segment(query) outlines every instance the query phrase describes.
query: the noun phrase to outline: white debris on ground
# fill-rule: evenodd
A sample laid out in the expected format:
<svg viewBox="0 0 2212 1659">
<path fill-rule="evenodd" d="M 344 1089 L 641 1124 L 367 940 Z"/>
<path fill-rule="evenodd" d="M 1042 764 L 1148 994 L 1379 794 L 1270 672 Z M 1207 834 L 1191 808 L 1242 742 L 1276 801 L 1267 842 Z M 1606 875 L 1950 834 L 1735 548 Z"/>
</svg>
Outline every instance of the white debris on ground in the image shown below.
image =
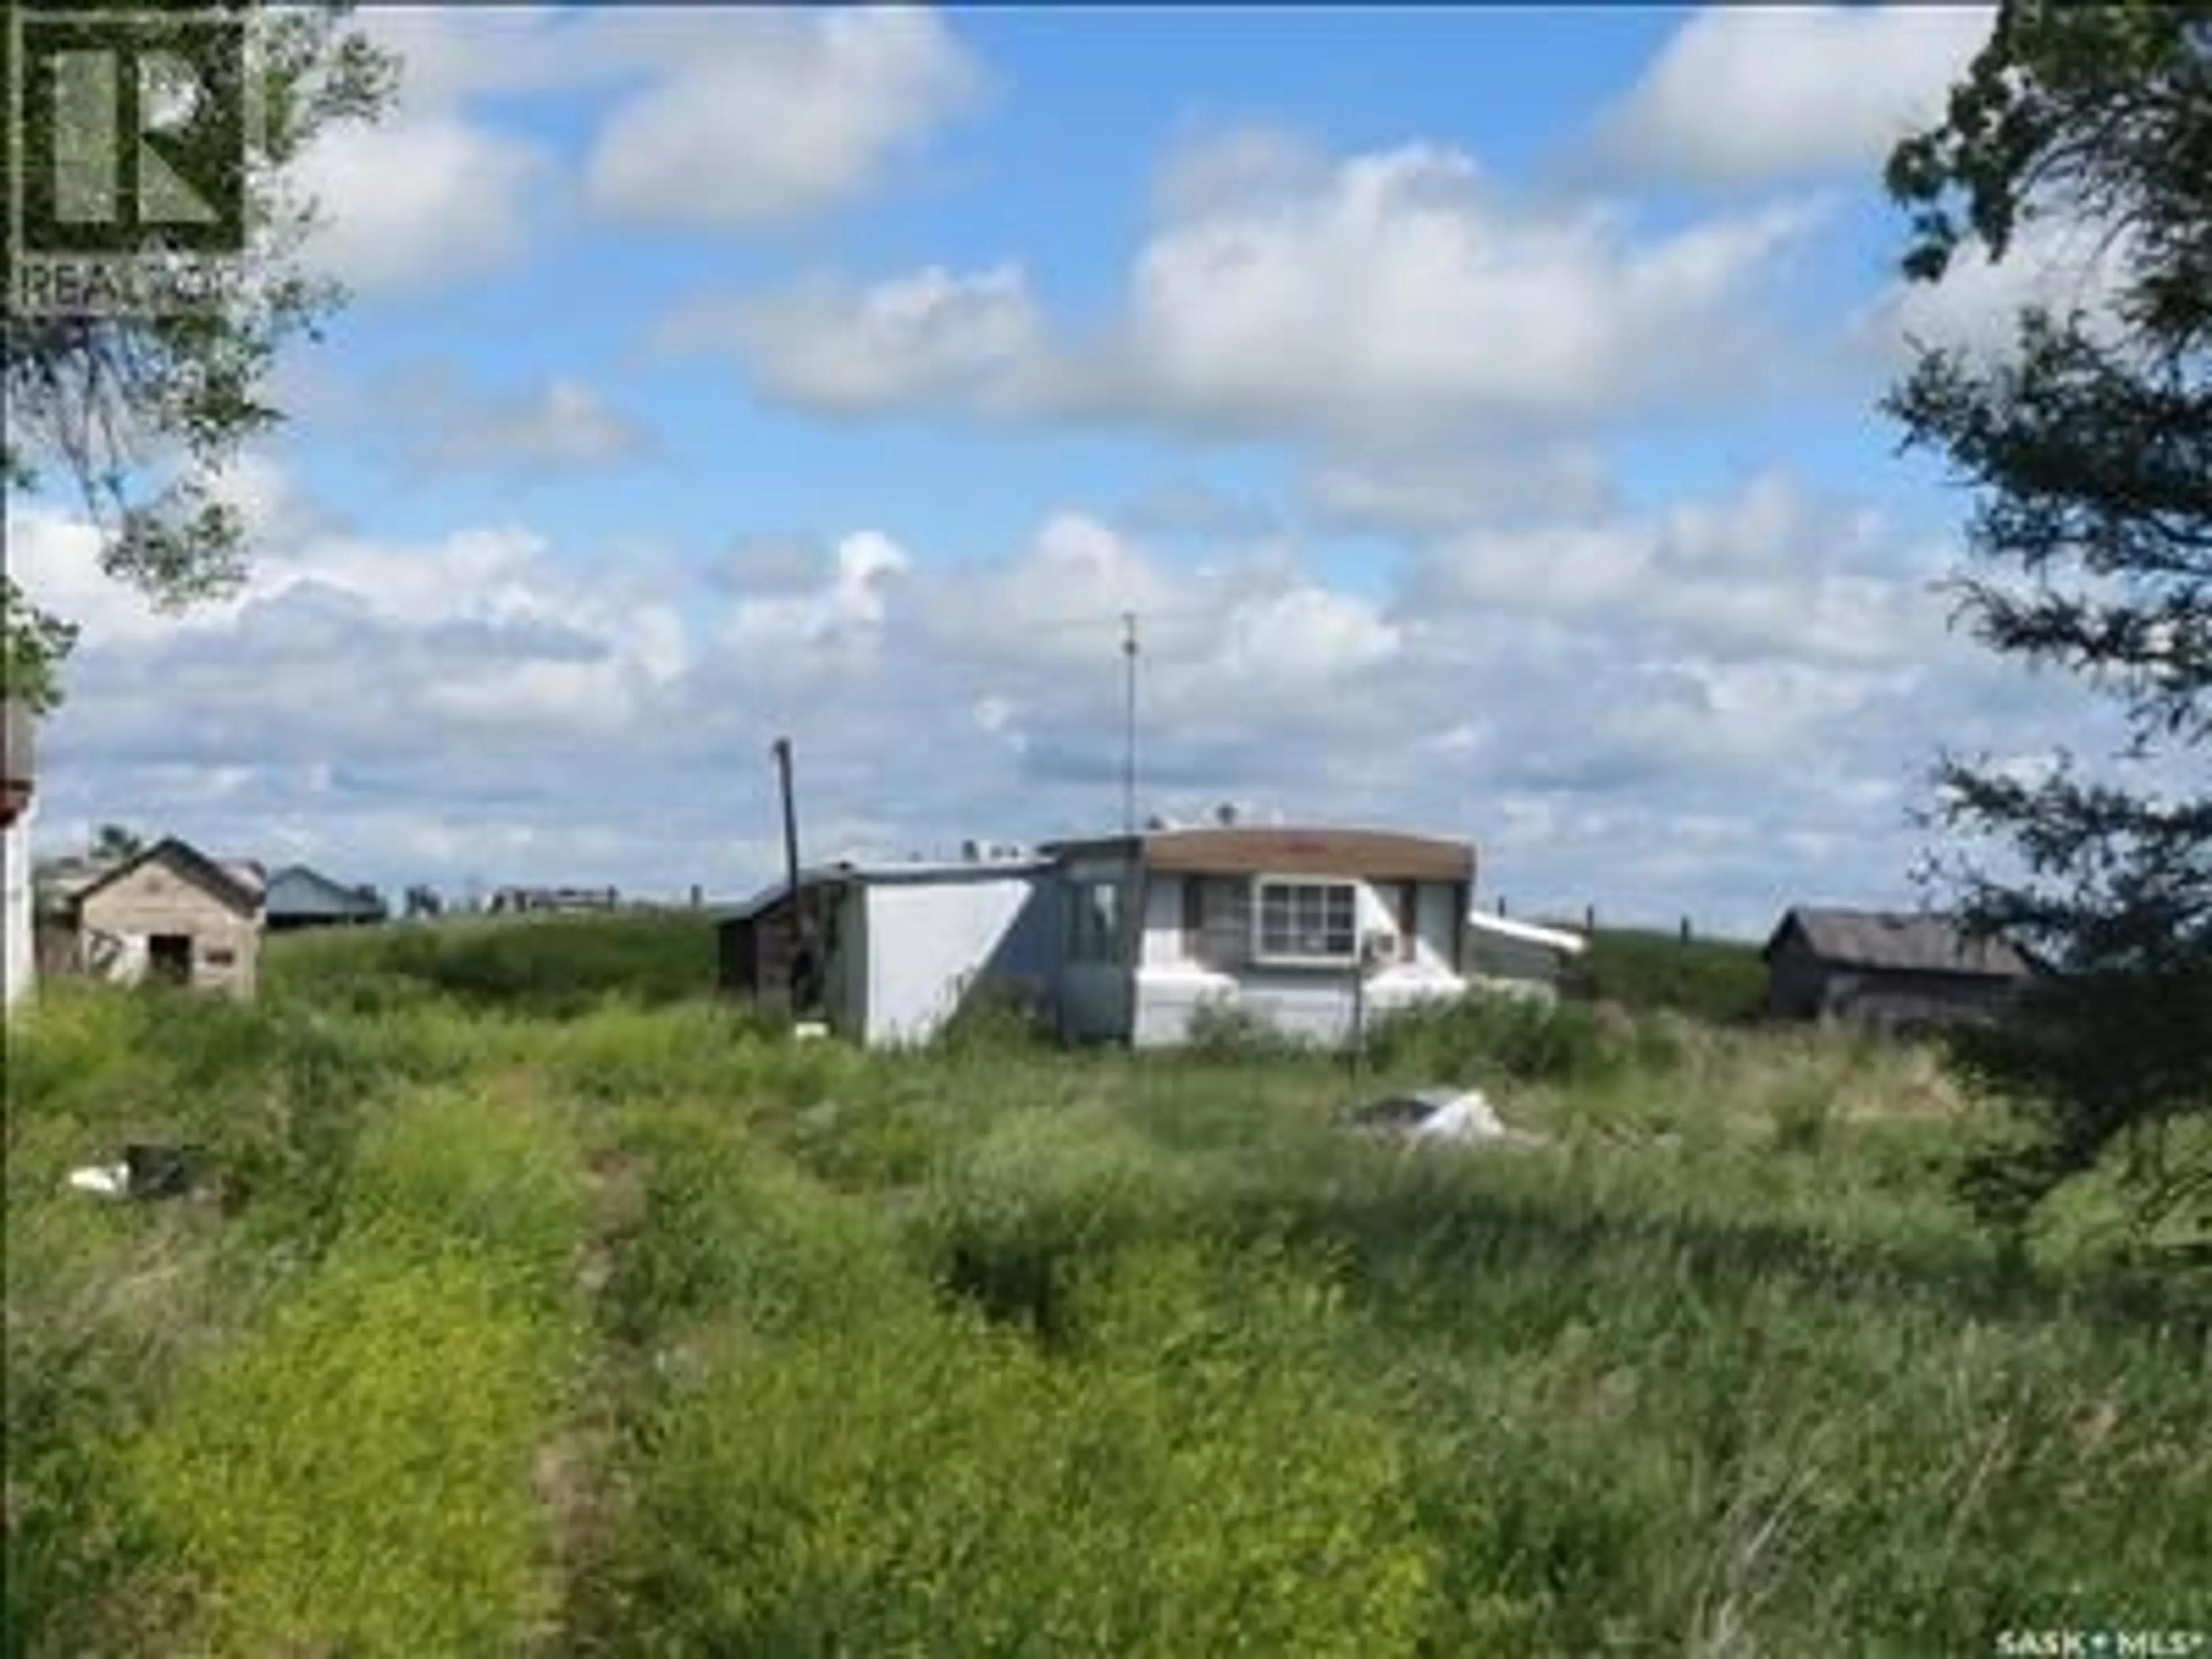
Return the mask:
<svg viewBox="0 0 2212 1659">
<path fill-rule="evenodd" d="M 1417 1142 L 1463 1145 L 1547 1145 L 1549 1138 L 1507 1125 L 1481 1091 L 1427 1090 L 1381 1098 L 1356 1109 L 1350 1116 L 1356 1127 Z"/>
<path fill-rule="evenodd" d="M 71 1188 L 96 1196 L 121 1199 L 129 1195 L 130 1178 L 127 1165 L 118 1164 L 84 1166 L 70 1170 L 67 1182 Z"/>
<path fill-rule="evenodd" d="M 196 1187 L 203 1172 L 203 1156 L 198 1149 L 154 1143 L 133 1143 L 125 1146 L 120 1162 L 81 1166 L 69 1172 L 68 1185 L 74 1190 L 108 1199 L 163 1199 L 185 1195 Z"/>
</svg>

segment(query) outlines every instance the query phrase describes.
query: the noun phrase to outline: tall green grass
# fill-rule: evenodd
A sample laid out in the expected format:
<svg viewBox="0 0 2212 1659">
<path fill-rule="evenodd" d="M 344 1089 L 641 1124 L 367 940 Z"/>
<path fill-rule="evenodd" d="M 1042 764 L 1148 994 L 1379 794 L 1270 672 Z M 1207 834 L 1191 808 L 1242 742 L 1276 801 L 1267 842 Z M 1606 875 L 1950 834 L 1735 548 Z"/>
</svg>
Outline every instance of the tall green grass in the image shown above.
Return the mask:
<svg viewBox="0 0 2212 1659">
<path fill-rule="evenodd" d="M 463 918 L 413 921 L 360 930 L 326 930 L 279 936 L 269 943 L 267 977 L 280 990 L 301 992 L 328 1006 L 372 1011 L 441 997 L 463 1007 L 535 1017 L 567 1018 L 584 1012 L 611 996 L 652 1006 L 708 996 L 714 986 L 715 963 L 713 922 L 704 912 L 621 913 L 605 916 L 556 915 L 508 920 Z"/>
<path fill-rule="evenodd" d="M 1580 998 L 1614 1004 L 1635 1012 L 1670 1011 L 1713 1023 L 1740 1023 L 1757 1018 L 1765 1005 L 1767 976 L 1756 942 L 1681 938 L 1671 933 L 1630 929 L 1601 929 L 1589 936 L 1588 951 L 1571 973 L 1569 988 Z"/>
<path fill-rule="evenodd" d="M 2212 1629 L 2212 1463 L 2204 1312 L 2185 1282 L 2123 1273 L 2088 1194 L 2021 1259 L 1993 1249 L 1950 1201 L 1949 1177 L 1986 1115 L 1923 1054 L 1830 1035 L 1468 1005 L 1382 1028 L 1357 1088 L 1341 1060 L 1223 1044 L 1206 1055 L 1061 1054 L 997 1027 L 896 1057 L 779 1039 L 718 1008 L 603 984 L 594 954 L 460 989 L 414 969 L 403 994 L 349 988 L 394 946 L 368 936 L 280 945 L 261 1006 L 58 994 L 11 1040 L 7 1079 L 8 1653 L 1291 1654 L 1986 1652 L 2008 1626 Z M 1476 1084 L 1544 1145 L 1422 1152 L 1346 1133 L 1339 1116 L 1363 1092 L 1418 1081 Z M 65 1170 L 134 1136 L 207 1145 L 228 1188 L 208 1201 L 107 1206 L 64 1190 Z"/>
</svg>

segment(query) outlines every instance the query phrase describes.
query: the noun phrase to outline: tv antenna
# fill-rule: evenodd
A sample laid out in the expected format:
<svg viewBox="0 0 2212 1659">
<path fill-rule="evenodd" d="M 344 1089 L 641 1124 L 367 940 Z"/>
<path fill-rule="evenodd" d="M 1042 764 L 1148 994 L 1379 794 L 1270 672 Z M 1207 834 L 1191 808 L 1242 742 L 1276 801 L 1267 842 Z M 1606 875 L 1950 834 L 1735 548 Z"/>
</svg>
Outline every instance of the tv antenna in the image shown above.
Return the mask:
<svg viewBox="0 0 2212 1659">
<path fill-rule="evenodd" d="M 1123 634 L 1121 648 L 1125 660 L 1125 723 L 1123 769 L 1124 834 L 1133 837 L 1137 832 L 1137 743 L 1139 635 L 1137 611 L 1132 610 L 1122 612 Z"/>
</svg>

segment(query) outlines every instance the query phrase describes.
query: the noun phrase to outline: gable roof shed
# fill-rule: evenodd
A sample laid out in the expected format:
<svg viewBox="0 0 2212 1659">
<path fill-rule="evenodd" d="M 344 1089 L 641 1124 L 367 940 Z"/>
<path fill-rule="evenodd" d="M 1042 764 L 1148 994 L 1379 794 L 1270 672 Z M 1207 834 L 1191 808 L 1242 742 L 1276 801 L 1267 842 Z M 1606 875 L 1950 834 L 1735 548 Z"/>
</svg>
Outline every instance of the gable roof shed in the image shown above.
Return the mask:
<svg viewBox="0 0 2212 1659">
<path fill-rule="evenodd" d="M 165 862 L 225 904 L 247 916 L 259 913 L 263 890 L 256 878 L 258 866 L 244 862 L 229 866 L 215 860 L 177 837 L 165 837 L 111 867 L 70 895 L 68 903 L 79 911 L 89 899 L 150 863 Z"/>
<path fill-rule="evenodd" d="M 1875 971 L 2014 979 L 2028 977 L 2033 970 L 2025 954 L 2005 940 L 1971 939 L 1953 919 L 1933 914 L 1907 914 L 1800 906 L 1787 911 L 1763 948 L 1761 956 L 1770 962 L 1794 930 L 1802 938 L 1810 955 L 1826 964 Z"/>
</svg>

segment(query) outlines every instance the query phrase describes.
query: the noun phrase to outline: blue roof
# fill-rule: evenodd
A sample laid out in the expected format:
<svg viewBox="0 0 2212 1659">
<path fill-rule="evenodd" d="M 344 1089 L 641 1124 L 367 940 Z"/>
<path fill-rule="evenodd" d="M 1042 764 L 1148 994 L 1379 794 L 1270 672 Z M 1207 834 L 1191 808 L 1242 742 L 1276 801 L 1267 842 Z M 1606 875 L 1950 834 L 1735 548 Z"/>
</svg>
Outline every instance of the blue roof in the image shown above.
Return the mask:
<svg viewBox="0 0 2212 1659">
<path fill-rule="evenodd" d="M 372 892 L 349 887 L 304 866 L 293 866 L 273 874 L 266 885 L 265 913 L 271 916 L 352 916 L 383 914 L 382 900 Z"/>
</svg>

